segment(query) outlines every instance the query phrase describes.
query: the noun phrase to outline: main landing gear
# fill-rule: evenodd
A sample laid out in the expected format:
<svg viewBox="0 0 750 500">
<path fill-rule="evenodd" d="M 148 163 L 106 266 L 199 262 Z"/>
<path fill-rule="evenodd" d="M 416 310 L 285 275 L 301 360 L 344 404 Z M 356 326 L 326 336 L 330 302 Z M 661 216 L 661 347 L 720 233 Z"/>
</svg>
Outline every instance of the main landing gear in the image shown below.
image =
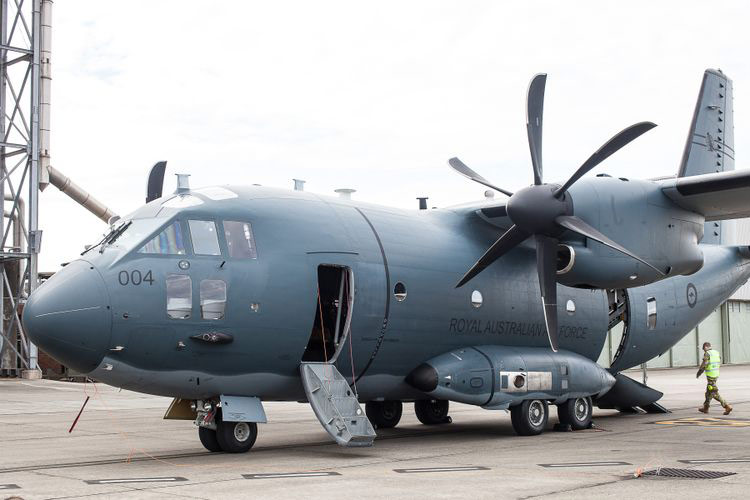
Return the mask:
<svg viewBox="0 0 750 500">
<path fill-rule="evenodd" d="M 549 405 L 547 401 L 539 399 L 527 400 L 510 408 L 512 425 L 517 434 L 524 436 L 539 435 L 545 430 L 549 417 Z M 570 430 L 581 430 L 591 427 L 593 411 L 592 397 L 579 397 L 570 399 L 557 406 L 558 417 L 561 425 L 566 428 L 570 426 Z"/>
<path fill-rule="evenodd" d="M 196 421 L 200 441 L 207 450 L 211 452 L 243 453 L 249 451 L 253 446 L 257 438 L 257 424 L 253 422 L 224 422 L 221 417 L 221 409 L 214 406 L 209 411 L 199 411 Z"/>
<path fill-rule="evenodd" d="M 418 400 L 414 402 L 414 407 L 417 418 L 422 424 L 429 425 L 434 425 L 451 423 L 452 419 L 448 416 L 449 406 L 449 401 L 445 400 L 430 399 L 428 400 Z"/>
<path fill-rule="evenodd" d="M 580 430 L 588 428 L 591 426 L 593 411 L 593 405 L 590 397 L 581 397 L 571 399 L 557 406 L 558 417 L 562 425 L 570 425 L 572 430 Z"/>
<path fill-rule="evenodd" d="M 538 399 L 526 400 L 520 404 L 510 408 L 512 425 L 516 433 L 522 436 L 528 436 L 541 434 L 544 430 L 547 424 L 549 415 L 548 405 L 547 401 Z"/>
<path fill-rule="evenodd" d="M 403 410 L 403 404 L 399 401 L 370 401 L 365 404 L 365 412 L 372 425 L 377 429 L 394 428 L 399 422 L 402 416 Z"/>
</svg>

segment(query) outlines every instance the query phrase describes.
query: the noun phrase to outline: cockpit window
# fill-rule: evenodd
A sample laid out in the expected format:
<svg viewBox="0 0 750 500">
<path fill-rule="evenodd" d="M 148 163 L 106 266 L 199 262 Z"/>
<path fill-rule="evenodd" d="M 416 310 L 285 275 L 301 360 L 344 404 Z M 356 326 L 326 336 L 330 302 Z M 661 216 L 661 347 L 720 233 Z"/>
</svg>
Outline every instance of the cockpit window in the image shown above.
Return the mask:
<svg viewBox="0 0 750 500">
<path fill-rule="evenodd" d="M 166 222 L 167 218 L 152 218 L 148 219 L 136 219 L 126 220 L 111 230 L 110 232 L 101 243 L 104 246 L 111 246 L 125 249 L 126 251 L 130 251 L 138 245 L 142 243 L 144 239 L 154 232 L 159 227 Z"/>
<path fill-rule="evenodd" d="M 176 319 L 186 319 L 190 318 L 192 309 L 192 282 L 190 277 L 186 275 L 173 274 L 169 274 L 166 278 L 167 306 L 167 313 L 169 318 Z"/>
<path fill-rule="evenodd" d="M 215 222 L 211 221 L 195 220 L 188 220 L 193 247 L 193 250 L 196 255 L 220 255 L 221 253 L 218 241 L 216 226 Z"/>
<path fill-rule="evenodd" d="M 175 221 L 167 227 L 155 237 L 146 243 L 139 251 L 139 253 L 158 254 L 181 255 L 186 254 L 185 245 L 182 230 L 179 221 Z"/>
<path fill-rule="evenodd" d="M 228 221 L 224 221 L 223 224 L 230 258 L 238 258 L 253 259 L 257 258 L 257 254 L 251 224 L 246 222 Z"/>
<path fill-rule="evenodd" d="M 224 318 L 224 314 L 227 296 L 226 289 L 226 283 L 221 280 L 202 280 L 200 283 L 200 297 L 201 315 L 202 319 L 219 320 Z"/>
</svg>

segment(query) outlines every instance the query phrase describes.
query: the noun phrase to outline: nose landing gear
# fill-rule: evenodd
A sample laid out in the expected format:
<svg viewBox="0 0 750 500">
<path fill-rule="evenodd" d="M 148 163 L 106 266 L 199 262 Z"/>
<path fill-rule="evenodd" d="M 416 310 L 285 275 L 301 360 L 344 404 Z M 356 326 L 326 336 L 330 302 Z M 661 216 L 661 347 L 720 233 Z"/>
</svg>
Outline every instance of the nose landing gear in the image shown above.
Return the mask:
<svg viewBox="0 0 750 500">
<path fill-rule="evenodd" d="M 197 402 L 197 416 L 195 423 L 198 427 L 199 438 L 204 447 L 210 452 L 243 453 L 249 451 L 253 446 L 257 438 L 257 424 L 253 422 L 227 422 L 222 419 L 221 408 L 216 407 L 214 402 Z"/>
</svg>

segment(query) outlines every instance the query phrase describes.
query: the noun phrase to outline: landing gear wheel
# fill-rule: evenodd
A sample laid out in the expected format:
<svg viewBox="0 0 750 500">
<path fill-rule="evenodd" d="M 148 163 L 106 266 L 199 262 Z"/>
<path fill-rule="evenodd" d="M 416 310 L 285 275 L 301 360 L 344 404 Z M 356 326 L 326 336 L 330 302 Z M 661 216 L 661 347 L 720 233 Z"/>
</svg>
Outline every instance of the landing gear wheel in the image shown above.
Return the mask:
<svg viewBox="0 0 750 500">
<path fill-rule="evenodd" d="M 395 427 L 399 422 L 402 416 L 403 408 L 401 401 L 370 401 L 365 404 L 365 411 L 368 418 L 375 427 L 380 429 L 391 428 Z"/>
<path fill-rule="evenodd" d="M 216 438 L 216 431 L 207 427 L 198 427 L 198 435 L 204 448 L 210 451 L 214 452 L 221 451 L 221 446 L 219 446 L 219 442 Z"/>
<path fill-rule="evenodd" d="M 255 443 L 257 436 L 257 424 L 252 422 L 229 422 L 219 421 L 217 425 L 216 437 L 222 451 L 230 453 L 243 453 L 249 451 Z"/>
<path fill-rule="evenodd" d="M 199 427 L 198 430 L 200 440 L 202 444 L 208 451 L 213 452 L 218 452 L 222 451 L 222 449 L 218 442 L 217 438 L 217 434 L 215 430 L 204 427 Z"/>
<path fill-rule="evenodd" d="M 557 406 L 558 416 L 561 424 L 570 425 L 572 430 L 581 430 L 590 427 L 592 419 L 593 408 L 591 397 L 579 397 L 581 398 L 570 399 L 564 403 Z"/>
<path fill-rule="evenodd" d="M 516 433 L 522 436 L 528 436 L 541 434 L 544 430 L 547 424 L 549 414 L 547 401 L 536 399 L 534 400 L 527 400 L 519 405 L 511 407 L 511 419 L 513 427 Z"/>
<path fill-rule="evenodd" d="M 429 425 L 434 425 L 447 423 L 451 423 L 452 419 L 448 415 L 449 405 L 449 401 L 445 400 L 433 400 L 419 400 L 415 401 L 414 406 L 415 412 L 418 419 L 422 424 Z"/>
</svg>

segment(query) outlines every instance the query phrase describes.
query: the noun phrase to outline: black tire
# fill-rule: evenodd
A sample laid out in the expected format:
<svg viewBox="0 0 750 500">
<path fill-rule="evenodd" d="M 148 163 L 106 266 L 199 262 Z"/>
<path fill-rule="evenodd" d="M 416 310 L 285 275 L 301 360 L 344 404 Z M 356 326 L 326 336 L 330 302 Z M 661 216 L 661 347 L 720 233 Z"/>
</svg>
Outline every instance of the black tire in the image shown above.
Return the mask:
<svg viewBox="0 0 750 500">
<path fill-rule="evenodd" d="M 403 410 L 403 404 L 399 401 L 392 401 L 370 401 L 365 404 L 365 411 L 368 418 L 375 427 L 380 429 L 391 428 L 395 427 L 399 422 L 402 416 Z"/>
<path fill-rule="evenodd" d="M 218 442 L 216 431 L 205 427 L 199 427 L 198 430 L 200 440 L 202 444 L 208 451 L 213 452 L 218 452 L 223 451 Z"/>
<path fill-rule="evenodd" d="M 511 419 L 514 430 L 518 435 L 525 436 L 529 436 L 541 434 L 544 430 L 548 422 L 549 412 L 547 401 L 535 399 L 536 400 L 527 400 L 519 405 L 511 407 Z"/>
<path fill-rule="evenodd" d="M 592 419 L 593 409 L 592 401 L 590 397 L 582 397 L 570 399 L 564 403 L 557 406 L 557 410 L 560 423 L 566 425 L 570 425 L 572 430 L 582 430 L 590 427 Z"/>
<path fill-rule="evenodd" d="M 414 406 L 415 412 L 418 419 L 422 424 L 429 425 L 436 425 L 440 424 L 451 423 L 452 419 L 448 416 L 449 406 L 449 401 L 432 399 L 433 400 L 419 400 L 415 401 Z"/>
<path fill-rule="evenodd" d="M 230 422 L 218 421 L 216 434 L 218 443 L 222 451 L 229 453 L 243 453 L 249 451 L 253 446 L 257 438 L 257 424 L 250 422 Z"/>
</svg>

